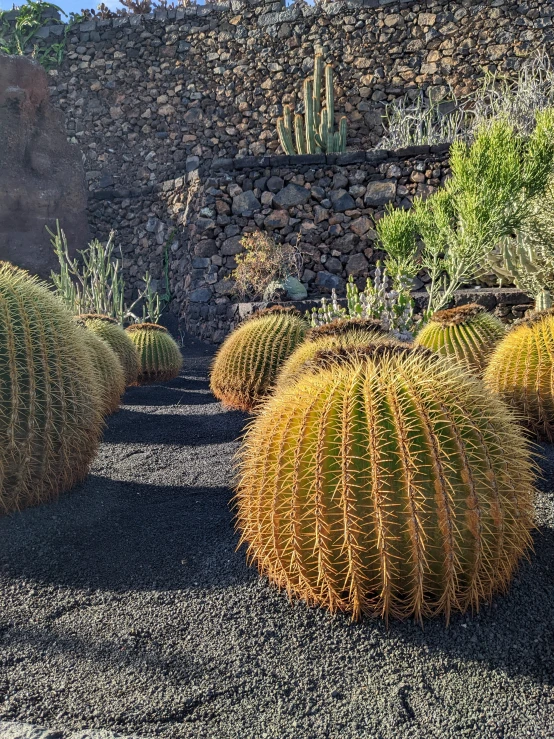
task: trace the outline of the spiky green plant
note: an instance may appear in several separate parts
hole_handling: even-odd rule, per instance
[[[87,328],[85,322],[76,317],[75,322],[82,328],[82,337],[90,355],[97,383],[100,389],[103,415],[109,415],[115,412],[118,408],[126,386],[124,371],[119,359],[109,344]]]
[[[293,111],[287,104],[283,108],[283,116],[277,120],[277,131],[282,148],[287,155],[320,153],[323,151],[329,153],[343,153],[346,149],[347,121],[344,116],[340,119],[338,131],[334,131],[335,120],[333,74],[333,68],[332,64],[326,64],[324,73],[326,89],[325,93],[326,107],[322,109],[321,102],[321,86],[323,71],[323,57],[322,53],[316,53],[314,61],[314,71],[313,80],[307,78],[304,82],[303,90],[305,117],[300,114],[295,114],[293,123]],[[295,140],[293,144],[293,131]],[[296,152],[294,147],[296,143]]]
[[[126,386],[136,385],[140,368],[138,354],[135,345],[129,336],[116,320],[108,316],[97,314],[81,314],[78,318],[85,323],[86,327],[95,333],[109,345],[118,358],[122,366],[125,377]]]
[[[477,304],[470,304],[436,312],[422,329],[416,337],[414,344],[425,347],[437,352],[443,356],[449,357],[459,362],[469,370],[481,375],[496,344],[506,335],[505,327],[497,317],[487,312],[484,307]]]
[[[168,381],[178,376],[183,363],[182,355],[178,346],[165,327],[157,324],[142,323],[129,326],[126,330],[137,349],[140,366],[138,378],[138,384]]]
[[[498,345],[491,357],[484,376],[486,384],[507,403],[516,410],[525,426],[540,439],[554,442],[554,309],[535,314],[512,329]],[[507,455],[511,451],[507,447]]]
[[[295,380],[310,363],[319,351],[326,350],[334,350],[345,347],[364,347],[369,344],[380,343],[391,340],[391,335],[386,331],[378,320],[359,318],[343,319],[336,319],[330,323],[312,327],[308,331],[304,342],[299,345],[283,364],[276,381],[275,391],[277,394],[284,385]]]
[[[43,284],[26,272],[6,263],[0,263],[0,513],[7,513],[50,500],[83,479],[96,452],[102,428],[101,403],[91,361],[80,331],[73,322],[71,316]]]
[[[296,310],[276,306],[259,312],[241,324],[234,332],[229,335],[217,353],[211,370],[210,385],[212,392],[227,407],[250,412],[259,400],[270,391],[281,365],[304,339],[308,326]]]
[[[321,368],[315,366],[265,402],[249,427],[242,449],[236,501],[241,542],[247,544],[248,556],[271,581],[312,603],[351,612],[355,620],[363,614],[415,619],[473,609],[507,586],[519,560],[531,542],[534,475],[531,452],[510,410],[477,378],[438,355],[422,348],[387,345],[327,354]]]

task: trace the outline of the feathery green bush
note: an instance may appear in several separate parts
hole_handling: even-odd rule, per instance
[[[351,612],[355,620],[363,614],[417,619],[475,608],[508,585],[520,558],[531,542],[534,473],[530,450],[510,410],[480,380],[428,349],[390,345],[326,352],[320,368],[316,364],[263,404],[244,437],[236,502],[241,542],[247,544],[249,557],[272,582],[313,604]]]
[[[491,357],[484,376],[486,384],[507,403],[516,410],[523,424],[539,438],[554,442],[554,309],[535,314],[512,329],[498,345]],[[508,446],[505,453],[511,454]]]
[[[26,272],[6,263],[0,264],[0,513],[6,513],[51,500],[83,479],[96,452],[102,429],[101,400],[90,357],[80,329],[74,323],[71,316],[43,284]]]
[[[281,365],[303,340],[308,329],[308,325],[296,310],[277,306],[259,312],[244,322],[226,338],[215,357],[210,376],[210,386],[213,393],[225,406],[245,411],[251,411],[259,400],[270,391]]]
[[[168,381],[178,376],[183,363],[182,355],[178,346],[165,327],[157,324],[143,323],[139,324],[133,324],[126,329],[128,334],[135,345],[138,353],[140,366],[138,378],[139,384]]]
[[[78,318],[85,323],[86,327],[106,342],[111,348],[119,359],[124,372],[126,386],[136,385],[139,372],[139,358],[135,345],[129,336],[116,320],[108,316],[97,314],[81,314]]]
[[[497,343],[506,335],[505,327],[497,317],[487,312],[484,307],[477,304],[470,304],[436,312],[418,334],[414,343],[419,346],[426,347],[444,356],[454,359],[471,371],[482,374],[492,351]]]

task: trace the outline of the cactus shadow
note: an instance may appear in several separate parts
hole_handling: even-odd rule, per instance
[[[122,481],[91,475],[79,488],[55,502],[0,519],[0,563],[5,577],[79,589],[86,588],[124,592],[223,587],[238,583],[255,576],[247,569],[243,556],[235,551],[237,539],[229,503],[232,493],[228,487],[194,487],[148,484]]]
[[[197,377],[192,376],[187,372],[187,376],[181,376],[171,381],[164,383],[155,383],[148,385],[132,387],[127,390],[122,400],[123,406],[162,407],[166,406],[201,405],[217,403],[209,388],[209,383],[206,379],[204,374]]]

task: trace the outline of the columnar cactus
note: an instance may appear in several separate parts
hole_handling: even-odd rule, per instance
[[[82,338],[89,352],[100,393],[103,415],[107,416],[115,412],[118,408],[126,386],[124,371],[118,358],[110,346],[96,334],[86,328],[86,324],[79,319],[75,320],[82,328]]]
[[[364,347],[369,344],[390,341],[391,337],[383,328],[380,322],[374,319],[346,319],[336,319],[330,323],[310,328],[306,335],[305,341],[299,345],[284,363],[278,375],[275,389],[278,393],[283,385],[296,379],[301,372],[308,366],[318,352],[322,350],[335,350],[345,347]]]
[[[511,330],[498,345],[491,357],[484,376],[486,385],[517,411],[523,424],[539,438],[554,442],[554,309],[534,315]],[[508,447],[505,452],[509,455],[510,451]]]
[[[390,345],[351,350],[342,349],[335,358],[328,351],[320,369],[315,364],[263,404],[244,438],[236,500],[241,543],[247,543],[249,557],[272,582],[311,603],[351,612],[355,620],[363,614],[418,619],[475,608],[508,585],[520,558],[530,545],[534,488],[532,454],[510,410],[474,376],[428,349]]]
[[[240,325],[234,332],[229,335],[217,353],[211,371],[210,384],[212,392],[227,407],[250,412],[259,400],[270,391],[281,365],[303,340],[308,328],[307,324],[296,310],[276,307],[261,311]]]
[[[415,344],[426,347],[444,356],[453,358],[468,369],[478,374],[482,374],[492,351],[496,345],[505,335],[505,327],[499,319],[486,311],[484,307],[477,304],[470,304],[451,309],[439,311],[433,314],[428,324],[422,328],[415,340]]]
[[[140,366],[138,380],[139,384],[168,381],[178,376],[183,363],[182,355],[178,346],[165,327],[158,324],[144,323],[130,325],[126,330],[136,347],[138,353]]]
[[[343,153],[346,149],[347,121],[345,117],[340,118],[339,131],[334,131],[335,114],[334,105],[333,68],[331,64],[325,65],[326,106],[322,111],[321,104],[321,84],[323,69],[323,55],[319,53],[315,55],[313,80],[305,79],[303,87],[305,118],[300,114],[294,115],[294,125],[290,106],[285,105],[283,109],[283,117],[278,119],[277,130],[282,148],[287,155],[320,153],[323,151],[329,153]],[[293,140],[293,129],[296,146],[295,152]]]
[[[121,327],[116,320],[108,316],[96,314],[83,314],[78,317],[85,323],[86,327],[92,331],[105,341],[113,350],[121,363],[124,373],[126,386],[136,385],[139,372],[139,360],[137,351],[135,345],[128,334]]]
[[[101,402],[90,357],[80,329],[74,324],[71,316],[46,287],[27,273],[6,263],[0,263],[0,513],[4,514],[53,499],[83,479],[96,452],[102,429]]]

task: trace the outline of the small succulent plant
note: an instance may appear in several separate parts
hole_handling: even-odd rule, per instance
[[[131,324],[126,330],[136,347],[138,353],[140,366],[138,378],[138,384],[168,381],[178,376],[183,363],[181,352],[178,346],[165,327],[158,324],[147,323]]]
[[[80,328],[74,324],[71,316],[45,285],[24,271],[4,262],[0,265],[0,513],[7,513],[51,500],[83,479],[96,452],[102,430],[101,397],[89,353]]]
[[[535,314],[512,329],[498,345],[491,357],[484,376],[486,384],[506,402],[515,409],[525,426],[540,439],[554,443],[554,309]],[[511,453],[507,446],[507,456]]]
[[[477,378],[437,354],[422,348],[390,344],[322,352],[305,372],[263,404],[247,432],[241,454],[236,502],[241,542],[247,545],[248,556],[272,582],[313,604],[350,612],[355,620],[362,615],[421,619],[475,608],[506,588],[520,559],[531,543],[534,475],[530,449],[510,410]]]
[[[459,362],[469,370],[481,375],[496,344],[505,336],[506,331],[504,326],[498,318],[486,311],[484,307],[477,304],[470,304],[439,311],[432,315],[429,322],[424,326],[416,337],[415,344],[426,347],[444,356],[449,357]]]
[[[253,410],[258,401],[269,392],[283,363],[304,339],[308,326],[296,310],[277,306],[259,312],[241,324],[234,332],[229,335],[217,353],[211,371],[210,384],[212,392],[226,407],[247,411]]]
[[[124,372],[126,385],[131,386],[137,383],[139,371],[139,360],[137,351],[135,345],[129,336],[116,320],[106,315],[94,314],[81,314],[78,318],[85,323],[86,327],[96,334],[110,346],[120,361]]]

